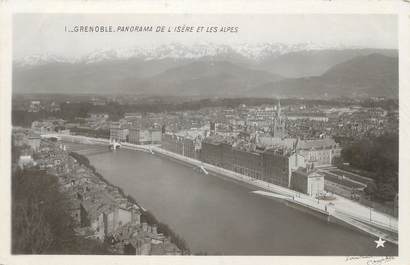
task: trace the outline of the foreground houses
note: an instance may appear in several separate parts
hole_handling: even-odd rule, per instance
[[[109,243],[114,254],[124,254],[167,255],[182,254],[181,250],[172,242],[170,238],[159,232],[156,224],[150,224],[141,221],[144,211],[132,200],[125,196],[119,188],[115,187],[103,180],[101,176],[81,160],[81,156],[76,155],[72,156],[66,150],[64,144],[50,140],[42,139],[35,153],[36,159],[29,155],[20,155],[18,165],[22,168],[38,166],[39,170],[44,170],[49,174],[57,176],[59,180],[59,187],[69,198],[68,209],[74,221],[76,234],[86,238],[92,238]],[[35,149],[30,149],[33,153]]]

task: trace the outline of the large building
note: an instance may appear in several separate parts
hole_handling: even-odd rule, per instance
[[[231,162],[231,166],[227,169],[233,168],[231,170],[238,173],[254,178],[258,179],[262,179],[263,167],[263,162],[262,164],[263,159],[262,157],[263,153],[259,152],[245,150],[236,148],[232,148],[230,153],[231,153],[232,160],[227,163]]]
[[[129,131],[128,141],[131,143],[136,144],[157,144],[161,143],[162,139],[162,134],[160,129],[146,129],[131,128]]]
[[[223,141],[222,137],[214,136],[213,137],[209,137],[205,138],[202,142],[200,153],[200,158],[203,162],[217,166],[227,168],[229,163],[225,160],[227,159],[222,159],[224,149],[231,149],[231,145],[229,145]],[[225,153],[225,158],[226,156],[226,151]]]
[[[279,148],[277,149],[270,149],[266,150],[263,154],[263,180],[274,184],[286,187],[290,187],[292,175],[292,171],[297,169],[299,167],[305,167],[306,165],[303,157],[289,149],[283,149]]]
[[[250,144],[240,147],[232,144],[218,137],[208,137],[202,142],[201,155],[200,157],[203,162],[224,168],[253,178],[260,179],[278,185],[286,187],[290,187],[292,171],[305,166],[304,159],[302,156],[297,154],[290,149],[278,148],[274,149],[262,150],[256,149],[254,145]]]
[[[257,144],[260,148],[279,148],[294,149],[297,154],[303,156],[307,164],[313,164],[313,166],[328,166],[332,164],[332,158],[341,156],[341,147],[331,138],[316,139],[304,140],[300,140],[296,138],[282,138],[267,136],[257,136],[256,140]]]
[[[131,128],[130,130],[129,128],[129,132],[128,141],[133,144],[139,144],[140,142],[140,130],[135,128]]]
[[[195,159],[199,159],[199,151],[201,147],[201,139],[199,136],[195,138],[173,134],[166,133],[162,135],[161,147],[169,151],[188,157]]]
[[[41,139],[40,135],[32,134],[30,134],[27,139],[27,143],[31,148],[34,152],[38,152],[40,148],[41,140]]]
[[[113,140],[117,142],[126,142],[128,138],[129,129],[124,128],[117,122],[113,122],[110,127],[110,140]]]
[[[55,129],[57,125],[52,121],[33,121],[31,127],[32,131],[41,135],[49,134],[57,132],[55,130]]]
[[[340,156],[341,151],[341,147],[331,138],[323,138],[325,139],[303,140],[299,140],[296,145],[297,152],[305,158],[306,163],[311,164],[316,167],[317,166],[327,166],[332,164],[332,158]]]

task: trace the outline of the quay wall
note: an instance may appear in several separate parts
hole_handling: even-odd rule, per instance
[[[285,201],[285,204],[290,207],[296,209],[314,216],[326,221],[330,221],[330,219],[329,219],[331,215],[328,212],[319,210],[308,205],[301,203],[297,201],[288,199],[288,200]]]

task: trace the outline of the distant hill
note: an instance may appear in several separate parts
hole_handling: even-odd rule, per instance
[[[262,84],[269,82],[274,82],[282,79],[281,76],[259,70],[254,70],[225,61],[214,61],[197,61],[178,67],[170,69],[160,74],[156,75],[137,84],[135,88],[130,87],[129,84],[124,84],[123,87],[128,87],[127,91],[131,92],[142,91],[146,93],[162,95],[167,94],[171,95],[206,96],[239,96],[244,94],[251,89]]]
[[[106,61],[100,61],[93,63],[75,63],[57,62],[49,63],[33,66],[13,66],[13,92],[16,93],[121,93],[122,89],[121,85],[125,82],[137,83],[143,79],[155,75],[172,68],[191,62],[191,60],[175,59],[170,58],[155,60],[144,60],[138,58],[120,59]]]
[[[335,97],[366,97],[381,96],[391,98],[398,98],[398,58],[377,54],[371,54],[364,56],[360,56],[334,66],[320,76],[290,79],[285,79],[280,81],[262,85],[250,92],[255,95],[263,96],[270,96],[273,94],[278,96],[293,97],[318,98]]]
[[[335,65],[352,59],[358,56],[362,56],[376,53],[393,57],[398,57],[397,50],[379,49],[327,49],[323,50],[310,50],[291,52],[278,56],[265,58],[257,64],[256,68],[278,74],[290,78],[295,78],[311,76],[317,76],[321,75]]]

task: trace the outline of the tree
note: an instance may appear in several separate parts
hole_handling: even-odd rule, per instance
[[[58,180],[56,176],[49,175],[45,172],[40,170],[17,170],[12,177],[12,253],[17,254],[110,254],[107,246],[96,241],[86,239],[76,236],[74,229],[74,222],[69,210],[69,201],[64,193],[61,193],[58,187]]]
[[[350,163],[351,167],[361,170],[372,173],[367,175],[375,180],[375,186],[369,185],[367,189],[368,194],[374,199],[381,201],[389,201],[393,200],[395,195],[398,191],[398,169],[399,153],[398,134],[387,134],[376,137],[359,139],[342,149],[342,160]]]
[[[13,213],[19,213],[13,216],[13,221],[12,225],[13,229],[13,236],[12,247],[14,251],[25,253],[39,254],[43,253],[50,248],[54,240],[54,238],[50,226],[45,219],[44,210],[40,206],[40,202],[33,202],[29,203],[15,203],[13,209]]]

